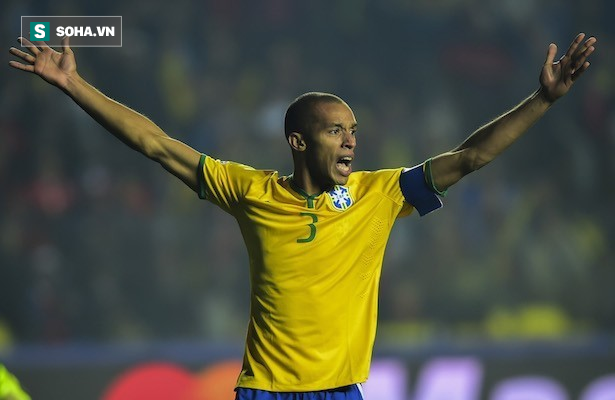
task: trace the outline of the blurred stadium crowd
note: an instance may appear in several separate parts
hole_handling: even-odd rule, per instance
[[[123,15],[123,48],[74,48],[80,73],[103,92],[152,118],[169,134],[214,157],[290,173],[292,165],[282,129],[285,106],[302,92],[317,90],[337,93],[353,107],[360,125],[355,170],[413,165],[456,145],[474,129],[520,101],[538,87],[537,78],[550,41],[565,49],[578,30],[597,36],[600,47],[586,76],[521,140],[495,162],[451,189],[443,210],[422,219],[415,215],[398,222],[390,240],[381,285],[380,338],[416,342],[434,339],[484,338],[501,339],[565,338],[599,334],[615,335],[615,192],[614,43],[615,3],[606,0],[576,1],[369,1],[307,2],[276,0],[155,1],[147,3],[7,0],[1,4],[3,42],[7,50],[18,34],[20,15]],[[107,134],[56,88],[6,67],[0,76],[0,348],[23,343],[184,339],[243,340],[247,321],[249,288],[247,257],[239,231],[232,218],[199,198],[181,183]]]

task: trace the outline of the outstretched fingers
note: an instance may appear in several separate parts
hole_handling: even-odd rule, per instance
[[[548,48],[547,55],[545,61],[545,66],[549,66],[553,64],[557,53],[557,45],[553,43],[551,43]]]
[[[564,55],[557,59],[557,47],[553,42],[549,45],[544,65],[541,72],[540,78],[541,88],[544,92],[545,98],[550,101],[554,101],[567,93],[574,82],[589,68],[590,64],[588,58],[595,50],[595,45],[598,40],[594,37],[586,38],[585,33],[579,33],[572,42]]]
[[[15,61],[13,60],[9,61],[9,65],[14,68],[29,72],[34,72],[34,64],[36,60],[35,56],[29,53],[23,51],[12,46],[9,50],[10,54],[16,56],[24,62]],[[35,52],[30,49],[30,51]]]
[[[572,57],[575,53],[579,45],[583,40],[585,36],[585,34],[583,33],[579,33],[572,42],[569,47],[564,57],[568,57],[568,58]]]
[[[586,59],[594,52],[595,48],[594,46],[597,41],[595,37],[591,37],[586,40],[582,47],[581,46],[573,56],[571,62],[571,76],[572,80],[576,80],[581,74],[587,70],[590,64]]]
[[[61,44],[62,52],[68,54],[70,54],[72,51],[69,45],[69,41],[70,37],[68,36],[66,36],[62,38]]]
[[[8,65],[14,68],[28,72],[34,72],[34,65],[32,64],[24,64],[17,61],[11,60]]]
[[[35,43],[38,48],[39,46],[42,50],[46,49],[50,49],[46,42],[42,41],[36,41]]]
[[[590,62],[589,61],[585,61],[579,68],[575,70],[571,77],[572,81],[574,81],[580,77],[589,67],[590,66]]]
[[[28,72],[35,72],[35,68],[34,65],[39,54],[43,51],[38,47],[41,44],[35,44],[23,37],[19,37],[17,40],[21,43],[23,47],[27,49],[29,53],[25,51],[12,47],[9,50],[10,53],[15,56],[22,60],[23,62],[13,60],[9,61],[9,65],[14,68]],[[42,43],[44,44],[43,49],[46,45],[43,41]]]
[[[36,58],[31,54],[25,52],[14,47],[11,47],[9,50],[10,53],[28,63],[32,64],[35,62]]]
[[[22,45],[22,46],[27,48],[34,56],[38,55],[41,51],[37,46],[25,38],[23,37],[19,37],[18,40]]]
[[[592,46],[582,51],[584,52],[580,53],[573,58],[572,63],[572,68],[576,70],[577,69],[581,66],[585,64],[587,58],[592,54],[595,49],[593,46]]]
[[[585,41],[582,46],[578,48],[576,53],[579,54],[586,52],[587,50],[591,48],[596,44],[597,40],[596,38],[592,36]]]

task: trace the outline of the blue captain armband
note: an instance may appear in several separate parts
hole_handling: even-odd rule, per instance
[[[437,209],[441,208],[443,204],[440,198],[428,184],[426,180],[423,164],[421,164],[403,171],[400,177],[400,186],[406,201],[410,204],[423,216]]]

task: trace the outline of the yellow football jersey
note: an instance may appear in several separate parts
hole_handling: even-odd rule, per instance
[[[369,172],[353,172],[345,186],[336,186],[332,191],[310,196],[294,185],[291,176],[279,176],[277,172],[258,170],[233,162],[225,162],[202,156],[199,168],[199,196],[219,206],[237,219],[247,248],[250,262],[251,308],[243,365],[237,386],[272,391],[311,391],[335,388],[365,381],[368,376],[376,329],[379,280],[386,244],[395,219],[412,211],[413,207],[404,200],[399,181],[402,168]]]

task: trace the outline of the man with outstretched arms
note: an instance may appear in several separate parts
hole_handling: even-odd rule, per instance
[[[237,385],[237,399],[362,399],[360,384],[367,379],[376,329],[378,288],[385,247],[394,222],[416,209],[422,215],[441,207],[440,195],[464,176],[486,165],[530,128],[573,84],[589,67],[588,57],[595,49],[596,38],[578,34],[564,55],[556,61],[557,46],[550,43],[539,80],[539,88],[518,105],[475,131],[461,145],[410,168],[353,172],[358,123],[352,110],[340,97],[328,93],[312,92],[301,95],[290,104],[285,117],[285,135],[292,152],[294,172],[284,177],[275,171],[259,170],[238,163],[221,161],[170,137],[149,119],[104,95],[85,81],[77,72],[74,55],[66,37],[59,53],[42,42],[32,42],[19,38],[28,51],[11,48],[9,52],[20,59],[9,64],[16,69],[34,73],[61,89],[101,125],[127,145],[160,164],[199,195],[236,217],[250,258],[251,306],[243,366]]]

